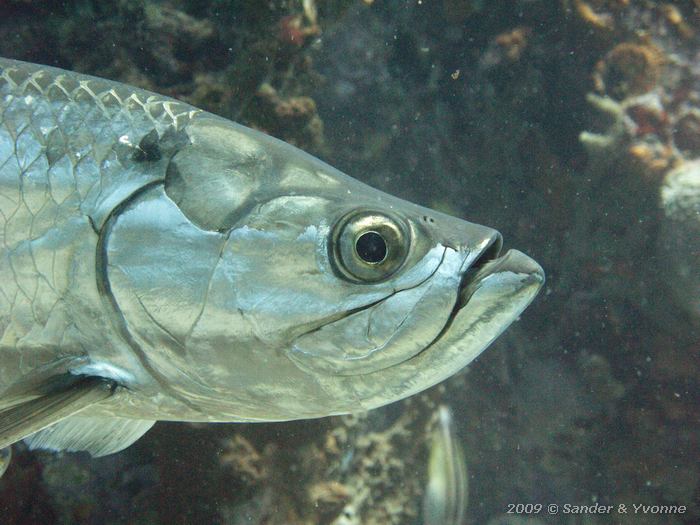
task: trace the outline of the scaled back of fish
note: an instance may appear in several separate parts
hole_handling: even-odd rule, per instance
[[[144,434],[156,420],[203,421],[271,421],[318,417],[373,408],[407,397],[449,377],[470,362],[508,326],[533,299],[545,278],[539,265],[515,249],[498,258],[502,239],[495,230],[441,214],[372,189],[288,144],[177,101],[119,83],[37,65],[0,58],[0,448],[25,437],[31,447],[88,451],[97,456],[121,450]]]

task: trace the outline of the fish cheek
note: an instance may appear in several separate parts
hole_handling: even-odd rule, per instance
[[[223,390],[229,388],[240,404],[252,406],[253,398],[243,398],[249,394],[259,401],[280,389],[287,392],[277,400],[278,404],[303,396],[308,388],[315,392],[309,399],[318,398],[316,382],[292,363],[283,351],[295,330],[308,321],[317,319],[319,309],[336,307],[333,301],[324,301],[324,295],[318,293],[328,286],[319,272],[310,272],[308,268],[315,268],[316,238],[309,233],[299,241],[296,235],[287,239],[270,231],[245,226],[232,230],[222,250],[219,263],[212,274],[202,311],[185,342],[189,358],[198,364],[197,371],[200,381]]]
[[[312,321],[329,306],[327,298],[328,276],[318,266],[317,259],[319,251],[318,239],[321,234],[316,226],[309,226],[300,231],[289,224],[262,223],[259,217],[252,217],[245,221],[251,224],[232,230],[221,256],[221,262],[212,279],[210,295],[211,306],[223,312],[227,311],[236,316],[247,328],[246,339],[252,342],[258,341],[270,347],[279,348],[288,342],[290,333],[298,326]]]
[[[459,287],[459,270],[462,258],[456,255],[447,258],[436,268],[420,281],[398,289],[390,288],[384,299],[302,336],[295,340],[290,356],[302,367],[342,375],[355,375],[369,373],[399,364],[421,352],[437,338],[449,320],[457,300]],[[422,267],[431,268],[434,261],[428,256],[412,270],[420,276]]]

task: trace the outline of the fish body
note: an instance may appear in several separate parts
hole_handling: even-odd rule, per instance
[[[538,292],[545,276],[537,263],[515,249],[498,258],[502,238],[495,230],[441,214],[377,191],[288,144],[177,101],[119,83],[43,66],[0,58],[0,447],[27,436],[31,446],[90,451],[97,456],[124,448],[157,421],[271,421],[318,417],[373,408],[409,396],[449,377],[472,360],[520,314]]]

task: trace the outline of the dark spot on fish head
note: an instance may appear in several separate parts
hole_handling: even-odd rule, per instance
[[[159,145],[159,136],[156,130],[153,129],[141,139],[132,156],[133,160],[137,162],[152,162],[160,160],[162,156]]]

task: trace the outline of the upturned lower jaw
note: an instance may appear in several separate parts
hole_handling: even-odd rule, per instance
[[[364,380],[347,387],[353,389],[365,408],[373,408],[414,394],[450,377],[472,361],[485,349],[513,322],[535,297],[544,283],[544,273],[541,267],[526,255],[516,250],[511,250],[501,257],[489,262],[472,274],[464,276],[460,294],[464,299],[460,309],[455,307],[448,321],[440,333],[424,350],[397,366],[366,375]],[[377,394],[375,386],[379,384],[394,388],[395,394],[388,398]]]
[[[509,273],[526,277],[523,279],[517,279],[519,286],[528,287],[535,283],[538,291],[544,282],[545,278],[543,269],[532,259],[518,250],[510,250],[498,258],[500,247],[500,241],[488,247],[462,277],[458,298],[451,316],[442,331],[433,343],[438,340],[449,330],[459,311],[466,307],[474,294],[489,278],[504,273]]]

